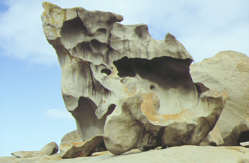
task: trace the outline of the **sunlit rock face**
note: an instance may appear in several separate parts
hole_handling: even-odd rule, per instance
[[[63,9],[55,5],[44,2],[43,6],[45,10],[42,16],[43,28],[48,41],[52,45],[56,51],[62,71],[62,92],[65,104],[76,120],[79,132],[82,138],[86,139],[99,134],[104,134],[104,138],[105,144],[108,150],[115,154],[120,154],[134,148],[140,148],[145,150],[159,145],[166,146],[170,146],[186,144],[199,144],[213,128],[223,108],[224,102],[223,96],[218,92],[211,90],[201,83],[194,83],[190,75],[189,70],[192,58],[181,43],[175,39],[173,35],[167,34],[164,40],[154,40],[149,34],[147,25],[142,24],[138,25],[123,25],[118,22],[123,20],[122,16],[110,12],[94,11],[88,11],[82,8]]]
[[[191,65],[191,74],[194,81],[204,83],[208,88],[217,90],[223,93],[227,99],[225,104],[224,109],[218,122],[213,131],[209,135],[210,139],[212,137],[217,140],[218,137],[217,132],[219,132],[223,140],[217,144],[222,145],[239,145],[240,142],[244,142],[249,141],[249,57],[244,54],[238,52],[232,51],[222,51],[217,54],[213,57],[206,59],[201,62]]]

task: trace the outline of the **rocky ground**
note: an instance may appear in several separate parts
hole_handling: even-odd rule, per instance
[[[72,159],[61,159],[58,153],[51,156],[47,156],[30,158],[26,158],[4,157],[0,158],[0,163],[84,163],[95,163],[99,162],[104,163],[136,163],[140,162],[147,163],[249,163],[249,149],[247,148],[236,146],[217,147],[207,146],[181,146],[177,147],[172,147],[164,149],[157,149],[144,152],[137,150],[133,150],[124,154],[116,156],[107,151],[103,152],[95,153],[89,157],[80,157]]]

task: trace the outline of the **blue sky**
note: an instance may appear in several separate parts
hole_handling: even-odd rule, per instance
[[[45,39],[42,29],[40,17],[42,10],[41,4],[43,0],[1,0],[0,3],[0,110],[0,156],[9,155],[9,153],[19,150],[38,150],[44,145],[50,141],[55,141],[58,143],[64,134],[76,128],[73,119],[66,110],[61,96],[60,85],[61,72],[57,61],[55,52]],[[47,0],[63,7],[70,7],[81,6],[90,10],[99,10],[112,11],[120,14],[124,16],[124,24],[136,24],[143,23],[148,24],[150,32],[155,39],[164,39],[165,34],[169,32],[176,36],[178,40],[182,42],[193,57],[197,61],[210,57],[223,50],[235,50],[249,55],[249,0],[243,0],[167,0],[104,0],[100,1],[96,0]]]
[[[66,111],[60,92],[60,70],[58,65],[51,66],[47,66],[30,63],[10,57],[2,55],[3,51],[0,51],[0,72],[1,76],[0,87],[1,92],[0,97],[0,126],[1,130],[0,141],[0,155],[7,155],[11,152],[19,150],[38,150],[45,144],[51,141],[55,141],[59,142],[60,138],[67,132],[74,129],[75,127],[74,121]]]

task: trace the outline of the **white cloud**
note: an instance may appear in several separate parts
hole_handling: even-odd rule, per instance
[[[10,56],[28,60],[31,61],[45,63],[55,63],[56,59],[56,56],[54,51],[47,42],[43,34],[41,21],[40,16],[42,9],[39,1],[33,1],[20,0],[16,1],[7,1],[8,8],[7,12],[0,14],[0,24],[1,28],[0,33],[0,48],[3,49],[5,54]]]
[[[45,114],[46,114],[47,117],[54,119],[73,119],[72,115],[65,109],[48,109]]]
[[[165,34],[169,31],[176,36],[183,43],[193,56],[197,60],[212,56],[219,51],[224,50],[236,50],[248,54],[249,52],[249,11],[249,0],[201,0],[191,0],[187,1],[181,0],[128,0],[123,1],[119,0],[105,0],[101,1],[95,0],[49,0],[50,2],[55,3],[63,7],[70,7],[81,6],[90,10],[98,10],[111,11],[123,15],[125,19],[123,23],[130,24],[144,23],[149,25],[150,31],[155,38],[163,39]],[[40,17],[42,10],[41,4],[43,0],[37,0],[33,1],[27,0],[6,0],[9,9],[5,12],[0,14],[0,48],[3,49],[5,54],[11,56],[34,62],[54,64],[56,60],[55,52],[47,42],[43,33]]]

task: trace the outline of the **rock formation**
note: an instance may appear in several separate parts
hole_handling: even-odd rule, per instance
[[[104,134],[104,138],[105,144],[108,150],[115,154],[120,154],[134,148],[149,149],[160,145],[165,146],[171,146],[188,144],[197,145],[202,141],[213,128],[222,111],[224,103],[224,96],[217,91],[211,90],[201,83],[194,83],[189,72],[189,67],[193,59],[180,42],[176,40],[174,36],[170,34],[166,35],[165,40],[154,40],[149,34],[147,25],[123,25],[119,23],[124,17],[110,12],[94,11],[88,11],[82,8],[63,9],[55,5],[46,2],[43,3],[44,11],[42,17],[44,32],[49,43],[53,46],[56,51],[62,71],[62,92],[65,104],[76,120],[78,130],[83,140],[99,134]]]
[[[223,93],[227,98],[223,111],[219,120],[214,130],[218,130],[223,139],[223,143],[220,143],[220,145],[239,145],[240,139],[246,139],[240,141],[249,141],[249,57],[244,54],[238,52],[232,51],[224,51],[215,55],[214,57],[206,59],[199,63],[191,64],[191,73],[192,77],[195,82],[200,82],[204,84],[209,88],[217,90]],[[213,134],[216,131],[212,131],[209,135]]]
[[[43,147],[40,151],[20,151],[12,153],[12,157],[6,157],[0,158],[0,162],[11,163],[41,162],[46,163],[68,162],[72,163],[85,162],[93,163],[98,162],[167,162],[174,163],[185,162],[216,163],[220,162],[243,163],[249,162],[249,145],[249,57],[241,53],[233,51],[223,51],[213,57],[191,65],[193,59],[180,42],[171,34],[167,34],[164,40],[155,40],[150,36],[147,25],[124,25],[118,22],[124,20],[122,16],[110,12],[94,11],[88,11],[82,8],[63,9],[51,3],[43,2],[44,11],[42,17],[43,27],[46,38],[56,51],[62,71],[62,94],[66,107],[76,120],[77,130],[66,134],[61,141],[59,154],[57,144],[52,142]],[[74,157],[92,156],[87,158],[73,159]],[[112,156],[125,153],[127,154],[118,157]],[[222,146],[224,147],[213,147],[205,145]],[[152,149],[151,151],[140,153]]]

